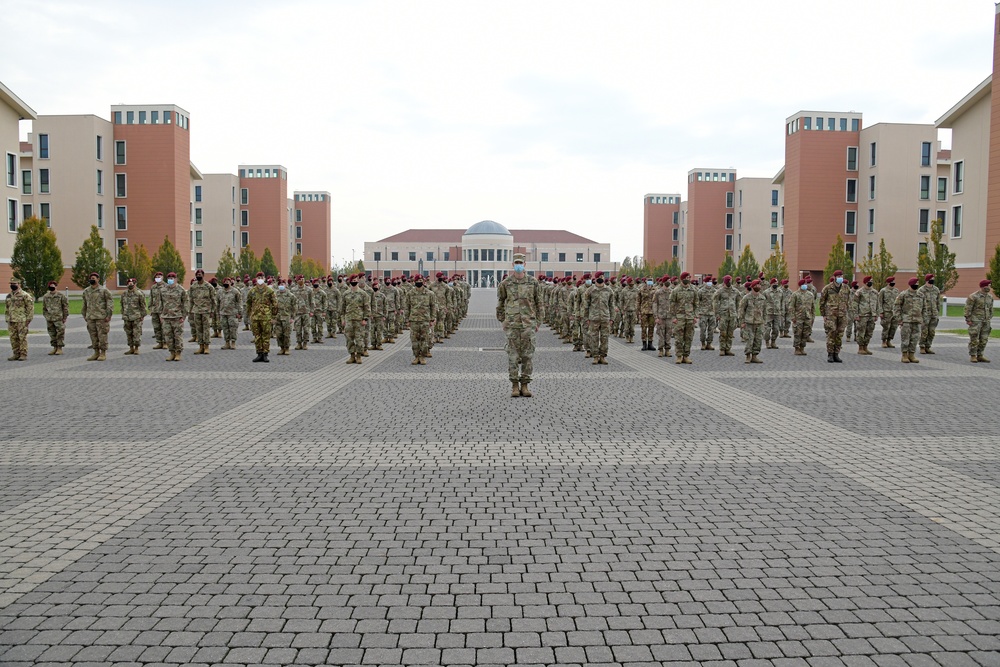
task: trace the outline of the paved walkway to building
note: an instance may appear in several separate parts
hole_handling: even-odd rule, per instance
[[[346,364],[343,338],[255,365],[248,332],[241,332],[240,349],[194,357],[190,344],[179,364],[147,345],[130,358],[116,320],[108,363],[87,363],[85,328],[73,318],[65,356],[46,357],[46,336],[32,336],[29,362],[0,365],[0,664],[482,664],[693,664],[748,667],[1000,665],[1000,344],[986,348],[995,364],[968,364],[964,339],[942,336],[918,366],[900,364],[896,349],[861,358],[848,343],[843,364],[827,365],[820,332],[807,357],[794,357],[786,338],[756,366],[695,349],[691,367],[613,340],[607,366],[593,366],[545,329],[539,333],[533,398],[509,399],[503,334],[493,316],[494,292],[478,289],[459,333],[435,349],[426,367],[412,367],[407,336],[356,366]]]

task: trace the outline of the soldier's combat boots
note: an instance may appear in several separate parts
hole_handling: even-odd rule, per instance
[[[257,356],[251,361],[254,363],[261,362],[263,359],[263,353],[259,352],[258,352]]]
[[[55,355],[61,355],[63,354],[62,347],[57,347],[55,351]]]
[[[980,363],[990,363],[989,359],[982,355],[977,355],[977,362]]]
[[[970,355],[970,363],[978,363],[978,357],[974,356],[975,355]]]
[[[206,355],[210,354],[209,345],[210,344],[206,344],[202,346],[202,354]],[[265,354],[265,361],[267,361],[266,356]]]
[[[606,357],[602,356],[600,357],[599,358],[599,363],[602,365],[608,365],[608,363],[606,359]]]
[[[914,353],[911,352],[907,354],[910,363],[921,363],[915,357]]]
[[[751,357],[752,355],[748,353],[748,354],[745,355],[745,364],[750,364],[751,362]]]
[[[891,340],[886,342],[886,347],[891,349],[895,349],[896,346],[893,344]]]
[[[750,363],[755,364],[762,364],[763,362],[757,357],[759,356],[755,354],[751,356]]]
[[[85,360],[90,361],[96,361],[100,355],[99,351],[95,349],[93,353]]]
[[[833,361],[836,363],[842,363],[842,359],[840,357],[838,352],[833,353]]]
[[[268,353],[263,353],[262,355],[261,362],[265,363],[269,363]]]
[[[362,357],[368,357],[369,355],[367,350],[363,349],[360,355]],[[360,357],[357,362],[360,363]],[[429,354],[426,356],[430,356]],[[302,348],[305,349],[305,348],[306,347]]]
[[[424,357],[419,357],[419,365],[426,365],[426,361],[425,361]]]
[[[907,364],[910,363],[909,356],[905,351],[902,355],[901,359],[901,363]]]
[[[705,348],[706,350],[710,351],[714,351],[715,349],[713,345],[709,344],[707,344]]]
[[[932,350],[929,346],[925,348],[924,353],[929,355],[933,355],[936,354],[936,353],[932,351]]]
[[[676,357],[675,365],[676,364],[683,364],[684,362],[684,358],[679,352]]]
[[[412,360],[411,365],[419,365],[419,359],[418,357],[414,357],[413,362]]]
[[[51,351],[47,354],[50,356],[52,356],[56,354],[58,349],[57,347],[53,347]]]
[[[162,342],[157,342],[157,344],[151,349],[157,350],[166,348]]]
[[[289,356],[289,349],[287,348],[281,348],[279,352],[280,357],[281,356]]]
[[[600,357],[596,356],[593,357],[592,365],[598,365],[600,362]]]
[[[300,342],[298,343],[297,343],[294,349],[297,350],[302,350],[303,348],[302,343]]]
[[[511,397],[519,397],[521,396],[519,383],[515,381],[512,381]]]
[[[126,352],[124,354],[125,356],[134,354],[134,347],[132,346],[130,346]]]
[[[835,362],[834,355],[833,353],[828,353],[828,363],[833,363]]]
[[[168,356],[165,360],[165,361],[169,362],[174,360],[175,354],[174,352],[170,352]]]
[[[530,397],[534,396],[528,387],[528,383],[524,382],[520,382],[520,397]]]
[[[172,361],[178,362],[181,361],[181,351],[177,351],[174,355]]]
[[[196,339],[193,335],[187,342],[191,343],[196,342]]]

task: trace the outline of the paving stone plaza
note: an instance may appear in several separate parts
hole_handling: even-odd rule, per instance
[[[188,344],[182,363],[165,364],[165,351],[153,351],[149,323],[140,357],[128,357],[120,321],[114,319],[107,363],[86,362],[88,337],[79,317],[70,318],[65,356],[47,357],[47,336],[31,335],[28,361],[0,366],[4,416],[0,447],[0,666],[50,664],[396,664],[826,666],[998,666],[1000,658],[1000,341],[986,347],[993,364],[969,364],[965,339],[939,334],[934,356],[918,355],[920,366],[899,364],[898,348],[863,357],[847,342],[842,364],[827,364],[820,320],[807,358],[793,356],[789,339],[762,354],[762,367],[696,349],[688,367],[612,339],[608,366],[594,366],[544,327],[539,333],[532,398],[509,399],[503,332],[494,318],[495,292],[474,289],[468,318],[424,366],[412,367],[407,335],[356,365],[347,365],[343,338],[254,365],[250,332],[240,332],[239,349],[194,357]]]

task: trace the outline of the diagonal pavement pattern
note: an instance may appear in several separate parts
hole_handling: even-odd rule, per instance
[[[108,363],[84,363],[86,333],[71,326],[66,357],[44,357],[46,336],[31,336],[28,362],[0,366],[6,427],[0,437],[0,665],[82,664],[674,664],[734,666],[1000,665],[1000,424],[991,405],[1000,388],[1000,365],[968,365],[964,339],[943,336],[919,366],[901,366],[893,349],[858,358],[847,343],[844,364],[827,365],[820,341],[808,357],[794,357],[785,339],[756,366],[696,350],[690,367],[612,340],[608,366],[593,366],[544,327],[539,333],[533,398],[509,399],[503,334],[493,316],[495,292],[474,289],[469,315],[453,338],[435,347],[427,366],[412,367],[407,335],[357,366],[346,365],[343,338],[255,365],[246,331],[240,348],[168,364],[147,345],[139,357],[123,357],[125,335],[114,325]]]

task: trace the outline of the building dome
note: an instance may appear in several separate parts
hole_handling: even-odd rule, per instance
[[[510,232],[502,225],[494,221],[488,220],[484,220],[473,225],[465,231],[464,235],[499,235],[512,236]]]

